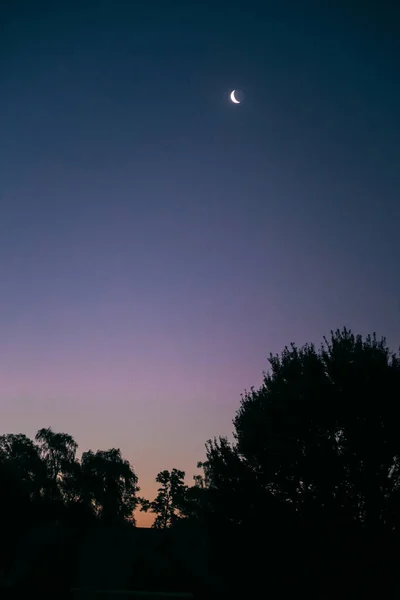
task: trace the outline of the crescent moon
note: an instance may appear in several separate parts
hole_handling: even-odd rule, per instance
[[[237,90],[233,90],[230,95],[230,98],[233,103],[235,103],[239,104],[241,102],[235,98],[235,91]]]

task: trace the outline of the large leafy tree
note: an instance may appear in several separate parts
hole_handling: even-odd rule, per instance
[[[108,523],[135,522],[133,513],[137,505],[138,479],[129,462],[122,457],[120,451],[115,449],[93,452],[85,452],[80,462],[76,457],[77,443],[69,434],[55,432],[50,428],[39,429],[34,442],[22,434],[9,434],[0,436],[0,511],[4,524],[13,528],[29,527],[32,523],[44,520],[85,525],[95,518]]]
[[[57,502],[64,506],[78,499],[79,495],[79,474],[80,468],[76,456],[78,445],[70,434],[54,432],[51,428],[41,428],[36,435],[36,441],[39,446],[40,455],[46,467],[49,483],[49,496],[53,502]]]
[[[57,481],[68,467],[75,462],[76,452],[78,446],[73,437],[65,433],[56,433],[50,428],[41,428],[36,435],[36,441],[39,443],[42,459],[46,462],[49,475],[52,480]]]
[[[320,526],[396,526],[400,486],[400,442],[399,429],[400,359],[389,350],[384,339],[378,340],[375,335],[364,339],[347,329],[332,333],[319,349],[312,345],[286,347],[281,355],[270,355],[270,371],[265,374],[262,386],[245,393],[234,421],[234,441],[231,445],[225,438],[208,442],[206,468],[208,493],[207,500],[215,512],[223,507],[228,518],[240,524],[251,516],[265,519],[266,513],[262,508],[272,504],[276,516],[277,506],[286,520],[290,514],[301,524]]]
[[[38,446],[26,436],[22,434],[5,434],[0,437],[0,461],[4,469],[8,470],[10,475],[12,474],[18,482],[20,486],[31,500],[37,500],[40,496],[41,491],[46,484],[46,469],[41,459]]]
[[[46,468],[41,460],[37,446],[29,438],[22,434],[8,434],[0,436],[0,526],[2,534],[0,545],[0,568],[11,569],[13,550],[17,544],[20,536],[35,523],[39,522],[46,513],[46,507],[43,501],[43,491],[47,485],[47,477]]]
[[[219,437],[206,445],[207,460],[203,463],[204,475],[188,493],[192,499],[191,508],[195,515],[207,515],[206,522],[216,524],[215,562],[228,578],[234,567],[245,592],[250,580],[262,584],[268,564],[268,581],[282,592],[287,582],[290,593],[298,592],[302,585],[321,594],[326,569],[335,571],[340,589],[344,589],[351,577],[359,588],[362,582],[366,591],[372,580],[370,565],[380,573],[379,578],[391,577],[391,562],[398,552],[397,542],[400,525],[400,358],[389,350],[384,339],[378,339],[375,335],[364,338],[345,329],[334,332],[318,349],[310,343],[300,348],[294,345],[285,348],[281,355],[270,355],[270,367],[259,389],[252,388],[244,394],[234,420],[234,442]],[[284,574],[289,563],[295,583],[293,588]],[[313,576],[307,576],[309,565],[313,565]],[[218,551],[222,542],[226,548],[225,554]]]
[[[399,357],[390,352],[384,339],[378,340],[375,335],[364,338],[345,329],[332,333],[319,350],[313,344],[298,348],[294,345],[285,349],[281,356],[270,356],[271,369],[259,390],[252,390],[244,396],[234,422],[236,438],[235,448],[246,463],[256,475],[261,485],[275,496],[292,506],[305,522],[335,523],[339,524],[382,525],[393,519],[391,507],[400,487],[400,446],[399,425],[400,364]]]
[[[135,524],[134,511],[139,501],[137,495],[139,489],[137,476],[129,462],[123,458],[119,449],[114,448],[106,451],[99,450],[95,453],[91,451],[83,453],[81,461],[82,493],[85,499],[94,509],[96,516],[105,523],[111,523],[128,522]]]
[[[0,496],[1,514],[0,518],[3,522],[4,527],[11,527],[17,529],[25,525],[34,515],[38,516],[42,511],[42,499],[43,491],[47,486],[47,475],[45,465],[41,460],[38,447],[26,436],[22,434],[5,434],[0,437],[0,483],[1,487]]]

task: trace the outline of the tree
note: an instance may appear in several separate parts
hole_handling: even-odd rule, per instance
[[[156,478],[156,482],[160,484],[157,495],[154,501],[150,502],[142,500],[142,510],[146,511],[149,510],[157,515],[152,527],[159,529],[163,529],[174,526],[181,516],[181,512],[184,510],[187,487],[184,482],[185,472],[174,468],[171,472],[167,470],[161,471]]]
[[[21,536],[36,523],[40,521],[45,513],[45,508],[42,495],[47,483],[45,466],[41,460],[37,446],[29,438],[22,434],[8,434],[0,436],[0,526],[2,534],[0,546],[0,569],[8,570],[12,567],[13,553]]]
[[[47,484],[45,464],[41,461],[38,447],[26,436],[22,434],[5,434],[0,437],[0,448],[1,516],[4,521],[4,526],[15,528],[27,524],[34,512],[38,512],[42,503],[42,493]]]
[[[204,464],[207,481],[208,501],[215,513],[219,504],[232,522],[242,523],[251,515],[262,514],[267,503],[280,507],[285,520],[291,515],[304,525],[345,526],[395,526],[397,519],[395,507],[400,495],[400,438],[398,430],[400,407],[398,400],[400,389],[400,359],[387,348],[385,339],[378,340],[375,335],[364,338],[345,329],[336,331],[318,350],[311,344],[298,349],[294,344],[285,348],[281,356],[270,355],[270,372],[265,374],[262,387],[245,392],[234,420],[234,441],[231,445],[224,437],[206,444],[207,460]]]
[[[92,450],[83,453],[81,461],[83,493],[85,501],[93,506],[96,516],[102,521],[108,523],[117,523],[126,522],[135,523],[133,513],[139,501],[137,493],[140,489],[138,485],[138,479],[133,469],[128,461],[123,459],[120,450],[115,448],[105,451],[98,450],[95,454]]]
[[[37,432],[36,443],[22,434],[9,434],[0,436],[0,512],[5,521],[15,527],[16,521],[27,526],[29,520],[38,522],[43,520],[84,525],[89,523],[95,518],[107,523],[135,522],[133,512],[139,502],[136,495],[139,490],[137,477],[128,461],[122,458],[120,450],[113,449],[94,453],[90,451],[83,454],[80,462],[76,457],[77,444],[70,434],[56,433],[50,428],[43,428]]]
[[[74,439],[68,434],[55,432],[50,428],[41,428],[36,435],[36,440],[39,444],[41,456],[47,465],[49,476],[54,482],[62,478],[64,471],[69,469],[70,465],[75,462],[76,451],[78,446]]]
[[[4,468],[7,468],[14,476],[31,500],[37,500],[40,496],[41,491],[46,482],[46,473],[45,466],[41,460],[38,446],[33,443],[28,437],[22,434],[5,434],[0,437],[0,461]]]
[[[37,433],[35,438],[39,445],[39,450],[42,460],[46,466],[49,483],[48,495],[51,501],[60,505],[66,505],[70,502],[75,499],[78,494],[77,485],[77,480],[79,468],[79,464],[76,458],[76,453],[78,446],[73,437],[68,434],[55,432],[50,428],[42,428]]]
[[[294,345],[285,349],[281,356],[270,356],[271,372],[265,375],[262,387],[257,392],[253,389],[243,397],[240,408],[234,421],[237,451],[256,474],[263,486],[284,502],[290,503],[305,522],[337,523],[348,526],[353,523],[383,525],[391,519],[388,511],[391,499],[397,498],[400,485],[400,438],[398,428],[400,405],[398,401],[400,389],[400,359],[387,348],[385,339],[377,340],[376,336],[368,336],[365,340],[346,329],[333,333],[318,351],[312,344],[299,349]]]
[[[36,588],[31,576],[25,581],[26,569],[31,569],[42,583],[39,564],[35,564],[37,545],[30,542],[36,538],[42,542],[48,536],[61,542],[70,525],[75,530],[81,531],[97,522],[115,524],[135,524],[133,512],[138,502],[136,495],[138,491],[137,477],[128,461],[123,459],[119,450],[112,449],[107,451],[89,452],[84,453],[80,462],[76,457],[77,444],[69,434],[57,433],[48,428],[39,430],[36,443],[22,434],[9,434],[0,436],[0,527],[2,534],[0,546],[0,596],[8,596],[11,586],[18,597],[25,583],[30,590]],[[47,579],[53,575],[58,580],[62,570],[66,576],[70,566],[68,561],[62,563],[54,559],[50,574],[46,573]],[[22,550],[24,567],[21,572],[19,554]],[[61,552],[70,551],[70,540]],[[50,553],[57,554],[58,541]]]
[[[252,388],[244,394],[234,420],[234,438],[232,444],[222,437],[206,444],[205,474],[207,483],[198,511],[205,510],[220,522],[234,527],[226,563],[226,577],[232,570],[232,561],[238,557],[243,574],[242,583],[245,590],[250,574],[255,583],[257,572],[261,582],[265,574],[265,565],[270,564],[269,581],[276,580],[280,590],[285,579],[282,565],[290,564],[297,591],[309,565],[324,580],[324,568],[343,576],[339,589],[351,575],[360,587],[360,572],[365,586],[369,586],[370,561],[383,580],[388,574],[392,549],[400,532],[400,430],[400,358],[388,349],[385,340],[374,335],[363,338],[346,329],[332,332],[319,349],[310,343],[298,349],[293,343],[279,355],[270,355],[270,368],[258,390]],[[321,596],[318,579],[315,575],[302,583],[308,587],[312,584]],[[222,557],[216,551],[216,563]],[[225,533],[218,540],[228,539]]]

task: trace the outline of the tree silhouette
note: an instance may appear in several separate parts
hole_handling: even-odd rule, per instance
[[[69,434],[63,433],[56,433],[50,428],[42,428],[37,433],[35,438],[38,443],[40,455],[43,462],[46,466],[47,471],[49,495],[52,502],[57,503],[62,506],[74,500],[79,493],[77,489],[77,481],[79,468],[79,464],[76,458],[76,453],[78,446],[74,439]]]
[[[46,462],[50,479],[55,481],[62,476],[64,471],[69,465],[75,461],[76,450],[78,446],[74,439],[69,434],[61,433],[56,433],[50,428],[41,428],[36,435],[36,441],[39,442],[41,457]]]
[[[6,596],[13,589],[14,597],[24,597],[28,591],[23,591],[25,585],[30,593],[37,585],[42,589],[44,576],[47,585],[51,580],[56,584],[60,577],[68,581],[70,577],[71,562],[68,549],[71,542],[65,540],[66,532],[71,529],[80,535],[96,524],[135,526],[134,511],[138,503],[137,494],[139,490],[137,477],[128,461],[123,458],[117,449],[84,453],[80,462],[76,456],[77,444],[69,434],[55,432],[49,427],[38,431],[35,442],[22,434],[8,434],[0,436],[0,525],[2,536],[0,547],[0,597]],[[60,552],[64,558],[61,562],[54,558],[50,572],[35,563],[35,552],[24,550],[24,569],[19,563],[22,548],[29,546],[36,537],[42,541],[47,536],[54,541],[54,552]],[[24,573],[25,568],[30,569],[29,582]]]
[[[270,356],[271,371],[265,375],[262,387],[245,392],[234,421],[234,443],[230,444],[225,437],[210,441],[206,445],[207,460],[202,464],[207,482],[208,500],[216,511],[219,503],[231,520],[240,524],[268,501],[278,502],[305,524],[377,526],[394,525],[393,505],[397,502],[400,486],[400,438],[398,428],[400,406],[397,399],[400,391],[400,359],[387,348],[385,341],[369,335],[365,340],[346,329],[332,333],[319,350],[312,345],[286,347],[281,356]]]
[[[135,521],[133,513],[139,501],[137,493],[140,489],[137,484],[138,479],[129,462],[122,458],[120,450],[115,448],[105,451],[98,450],[95,454],[91,451],[83,453],[81,461],[83,488],[82,492],[85,498],[94,508],[96,516],[105,523],[120,523],[126,520],[134,525]]]
[[[262,485],[285,502],[289,502],[306,522],[319,519],[348,525],[352,523],[382,525],[390,518],[388,512],[390,500],[397,492],[400,482],[399,462],[400,456],[399,418],[400,364],[399,358],[390,352],[384,339],[368,336],[365,340],[346,329],[332,334],[319,351],[311,344],[299,349],[294,345],[285,349],[281,356],[270,356],[271,372],[265,375],[263,385],[258,391],[252,390],[245,395],[235,419],[236,449],[257,476]]]
[[[278,594],[297,593],[303,588],[312,597],[329,597],[326,582],[333,571],[338,588],[330,595],[355,595],[348,582],[352,580],[358,595],[366,595],[375,579],[379,588],[383,580],[395,586],[394,564],[400,549],[400,444],[399,428],[400,406],[400,357],[389,350],[384,339],[378,340],[375,335],[364,338],[345,328],[332,333],[318,349],[311,343],[299,348],[293,344],[269,359],[270,367],[259,389],[252,388],[243,395],[235,417],[233,442],[222,436],[206,442],[206,460],[197,464],[203,473],[194,476],[194,485],[187,487],[184,481],[185,473],[177,469],[161,471],[155,478],[159,486],[156,498],[151,502],[139,497],[138,479],[130,463],[115,449],[84,452],[80,460],[76,457],[77,443],[70,435],[45,428],[39,430],[34,441],[22,434],[0,435],[0,523],[2,534],[0,549],[0,569],[9,562],[16,540],[38,525],[86,528],[94,523],[135,526],[134,511],[138,506],[155,514],[154,528],[163,529],[188,524],[187,530],[209,535],[207,547],[209,565],[229,584],[229,594],[252,596],[267,579],[270,592],[275,585]]]
[[[170,473],[168,470],[161,471],[156,478],[156,482],[160,484],[156,498],[151,502],[141,499],[141,510],[145,511],[149,510],[157,515],[152,527],[159,529],[163,529],[174,526],[181,517],[181,512],[184,510],[187,487],[184,482],[185,472],[174,468]]]
[[[42,512],[43,499],[43,493],[47,486],[46,469],[40,458],[38,447],[27,437],[22,434],[7,434],[0,436],[0,480],[1,484],[0,501],[0,519],[3,524],[3,536],[6,529],[15,533],[28,525],[29,521],[36,520]]]
[[[113,449],[94,453],[90,451],[84,453],[80,462],[76,457],[77,443],[69,434],[57,433],[50,428],[44,428],[39,430],[36,436],[36,443],[23,434],[8,434],[0,436],[0,469],[1,485],[0,500],[1,516],[4,520],[4,526],[15,527],[28,527],[35,522],[46,521],[63,522],[82,525],[97,519],[106,523],[125,523],[136,524],[133,513],[138,503],[137,493],[139,490],[137,477],[128,461],[122,458],[120,450]]]
[[[273,575],[282,583],[281,565],[289,562],[300,580],[307,571],[307,565],[312,564],[315,574],[307,584],[317,586],[327,569],[335,568],[343,583],[350,575],[355,582],[362,572],[362,583],[367,588],[372,564],[382,579],[390,562],[390,549],[399,532],[400,470],[399,400],[400,392],[400,358],[389,350],[384,339],[378,340],[375,335],[364,338],[345,328],[332,333],[319,349],[312,345],[286,347],[281,355],[270,355],[270,368],[258,390],[253,388],[244,394],[234,421],[234,441],[219,438],[207,443],[201,503],[192,504],[199,514],[205,511],[217,523],[238,528],[232,535],[233,550],[226,562],[226,575],[232,568],[233,560],[239,555],[243,572],[262,573],[266,563],[271,564],[270,582]],[[263,535],[274,548],[273,555],[260,551],[256,536]],[[292,549],[301,546],[301,552],[291,556]]]
[[[44,465],[41,460],[38,446],[33,443],[28,437],[22,434],[5,434],[0,437],[0,461],[4,468],[8,469],[9,473],[13,475],[27,496],[32,501],[36,501],[40,498],[42,490],[46,485],[46,470]]]

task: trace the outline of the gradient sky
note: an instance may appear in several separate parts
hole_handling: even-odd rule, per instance
[[[278,352],[289,342],[321,341],[323,335],[344,324],[363,334],[374,330],[396,348],[400,340],[400,97],[396,3],[364,2],[224,2],[120,1],[40,2],[12,2],[0,11],[0,385],[1,431],[33,434],[45,425],[74,435],[81,449],[119,447],[135,467],[144,495],[153,496],[157,471],[176,467],[186,470],[190,480],[208,437],[232,432],[231,422],[244,389],[259,384],[270,352]],[[227,100],[233,87],[244,91],[246,100],[238,107]]]

